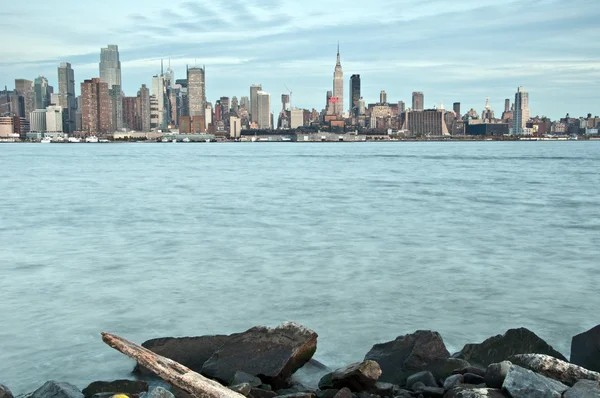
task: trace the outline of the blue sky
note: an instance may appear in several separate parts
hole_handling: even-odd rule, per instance
[[[26,0],[4,4],[0,28],[4,33],[0,45],[0,85],[13,88],[15,78],[32,79],[43,73],[56,87],[58,62],[67,61],[73,65],[77,86],[85,79],[98,76],[99,49],[109,44],[119,44],[125,95],[135,95],[142,82],[150,86],[151,76],[160,71],[160,58],[170,59],[177,79],[185,76],[185,64],[207,65],[207,98],[213,103],[219,96],[249,96],[249,85],[260,82],[272,96],[272,108],[277,111],[286,85],[293,90],[292,105],[320,110],[324,107],[326,91],[331,89],[337,40],[340,44],[347,104],[350,75],[361,74],[363,96],[368,103],[377,101],[381,90],[386,90],[390,102],[403,100],[409,105],[412,91],[424,91],[426,107],[443,102],[448,110],[454,101],[461,101],[463,112],[473,107],[481,114],[487,95],[496,114],[502,113],[504,98],[513,98],[517,87],[523,85],[530,94],[531,113],[558,118],[569,112],[573,117],[600,113],[600,0],[373,0],[360,2],[349,0],[244,0],[132,1]]]

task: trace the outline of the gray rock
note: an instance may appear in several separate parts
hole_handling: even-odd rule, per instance
[[[353,395],[357,398],[380,398],[378,395],[370,393],[366,391],[362,391],[360,392],[359,392],[355,395]]]
[[[507,374],[513,364],[509,361],[502,361],[504,362],[490,364],[488,367],[484,376],[484,380],[488,387],[495,388],[501,388],[503,384]]]
[[[484,377],[486,370],[478,367],[472,366],[467,366],[453,371],[453,374],[461,374],[463,375],[469,373],[477,375]]]
[[[557,351],[534,333],[525,328],[510,329],[503,335],[498,335],[490,338],[479,344],[468,344],[458,353],[454,356],[466,360],[470,363],[485,368],[492,363],[497,363],[507,359],[512,355],[532,353],[546,354],[562,360],[566,360],[564,356]]]
[[[324,390],[317,390],[316,392],[316,396],[319,398],[334,398],[336,395],[340,390],[338,389],[326,389]]]
[[[10,389],[4,385],[0,384],[0,398],[13,398],[13,395]]]
[[[412,388],[417,382],[423,383],[424,386],[434,387],[438,387],[436,380],[432,373],[428,371],[422,371],[409,376],[406,383],[406,388],[415,390]]]
[[[382,397],[390,397],[390,398],[394,396],[394,391],[395,385],[394,385],[390,383],[380,382],[379,381],[375,383],[375,384],[369,391],[370,393],[381,396]]]
[[[47,381],[47,382],[31,394],[31,398],[50,398],[48,397],[57,398],[84,398],[84,395],[80,392],[78,388],[71,384],[65,382]]]
[[[445,391],[443,388],[426,386],[426,387],[421,390],[421,393],[424,397],[429,398],[440,398],[444,397],[445,393]]]
[[[277,394],[273,391],[265,390],[257,388],[252,388],[250,394],[247,396],[254,398],[274,398]]]
[[[119,393],[130,394],[137,394],[148,391],[148,383],[140,380],[116,380],[112,381],[94,381],[81,391],[86,398],[90,398],[99,393],[111,393],[115,394]]]
[[[352,398],[353,396],[353,394],[348,387],[343,387],[335,394],[334,398]]]
[[[252,386],[248,383],[242,383],[237,385],[229,386],[228,388],[236,392],[245,396],[249,395],[252,389]]]
[[[424,383],[419,381],[415,383],[411,386],[411,389],[415,392],[419,393],[426,387]]]
[[[589,380],[600,381],[600,373],[588,370],[580,366],[563,361],[550,356],[537,354],[523,354],[510,357],[510,361],[515,364],[543,375],[562,382],[570,386],[574,385],[577,381],[582,379]]]
[[[485,382],[484,377],[476,374],[470,373],[466,373],[463,375],[464,379],[464,383],[467,384],[471,384],[475,385],[484,384]]]
[[[567,390],[569,387],[559,382],[533,372],[513,364],[508,373],[503,384],[503,390],[508,392],[512,398],[560,398],[563,392]]]
[[[261,384],[258,388],[269,391],[272,391],[273,390],[271,386],[272,385],[266,384]]]
[[[464,383],[464,378],[462,374],[454,374],[456,375],[452,375],[445,379],[444,383],[443,384],[443,388],[446,390],[451,390],[460,385]]]
[[[92,398],[111,398],[116,394],[109,392],[101,392],[93,395]],[[146,393],[144,393],[144,392],[139,395],[141,396]]]
[[[253,387],[258,387],[262,385],[261,379],[257,377],[242,371],[236,371],[229,383],[229,385],[236,385],[244,383],[248,383]]]
[[[565,392],[563,396],[565,398],[600,398],[600,383],[596,381],[588,380],[580,380],[570,389]]]
[[[445,398],[506,398],[507,396],[503,394],[500,389],[482,388],[464,388],[460,387],[452,390],[448,392],[445,396]]]
[[[394,398],[414,398],[415,394],[411,391],[410,391],[403,389],[397,389],[394,393]]]
[[[283,395],[279,395],[279,394],[276,396],[283,398],[313,398],[315,397],[315,393],[311,392],[297,392],[295,393],[287,394]]]
[[[139,398],[174,398],[174,395],[170,392],[162,387],[157,387],[153,388],[147,392],[141,394]]]
[[[343,368],[338,369],[331,373],[324,376],[319,383],[319,389],[335,388],[340,389],[347,386],[352,391],[357,392],[369,390],[375,385],[381,375],[381,370],[377,362],[371,360],[367,360],[359,363],[355,363]]]
[[[450,357],[445,359],[437,360],[427,365],[425,370],[432,372],[436,380],[445,380],[449,376],[455,373],[459,369],[466,369],[470,367],[470,364],[466,360],[455,358]]]
[[[225,342],[203,365],[201,373],[209,377],[225,383],[231,380],[236,371],[242,371],[255,376],[259,376],[263,382],[272,385],[274,389],[283,388],[292,374],[309,361],[316,350],[317,344],[317,334],[313,331],[295,323],[289,322],[274,328],[269,328],[260,326],[252,328],[245,332],[232,335]]]
[[[600,325],[599,325],[591,329],[572,338],[571,349],[571,363],[578,365],[590,370],[600,372]]]
[[[424,370],[429,370],[428,367],[433,364],[445,361],[450,355],[439,333],[431,331],[418,331],[414,333],[398,337],[394,340],[389,342],[374,345],[370,351],[365,355],[365,360],[374,360],[379,364],[382,370],[382,374],[380,381],[403,385],[411,374]]]

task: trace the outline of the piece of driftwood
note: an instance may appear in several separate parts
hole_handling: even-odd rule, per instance
[[[159,355],[143,347],[116,335],[104,332],[102,332],[102,340],[108,345],[135,360],[141,365],[155,373],[158,376],[171,384],[184,390],[196,398],[247,398],[242,395],[212,380],[208,379],[184,366],[170,359]]]

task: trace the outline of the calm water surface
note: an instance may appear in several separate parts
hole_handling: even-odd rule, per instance
[[[600,323],[600,142],[478,143],[242,144],[146,144],[66,145],[0,144],[0,380],[18,394],[33,390],[49,379],[69,381],[83,389],[90,381],[128,377],[133,363],[101,342],[100,331],[109,331],[139,342],[155,337],[231,333],[259,324],[274,325],[292,319],[319,332],[317,358],[333,367],[361,359],[372,345],[421,328],[440,331],[451,351],[520,325],[530,328],[567,355],[571,336]]]

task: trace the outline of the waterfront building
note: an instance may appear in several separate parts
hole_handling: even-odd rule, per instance
[[[290,128],[293,129],[304,126],[304,111],[301,109],[295,108],[290,110]]]
[[[386,94],[385,90],[381,90],[380,95],[380,104],[387,104],[387,92]]]
[[[13,137],[14,133],[15,135],[14,128],[14,118],[11,116],[0,116],[0,138],[8,138]]]
[[[33,132],[42,133],[46,131],[46,109],[37,109],[30,113],[30,131]]]
[[[118,85],[113,85],[112,88],[109,88],[109,93],[111,105],[111,131],[120,131],[123,127],[123,99],[121,87]]]
[[[138,130],[137,123],[137,116],[138,112],[137,107],[137,97],[122,97],[123,122],[123,127],[129,130]]]
[[[155,95],[150,95],[150,128],[151,130],[158,129],[159,127],[159,114],[158,101]]]
[[[448,135],[449,133],[444,117],[445,113],[444,109],[431,109],[429,110],[406,112],[405,115],[402,128],[404,130],[409,130],[413,135],[432,136],[437,136]]]
[[[35,109],[45,109],[50,103],[51,91],[50,93],[48,81],[44,76],[40,76],[34,80],[34,103]]]
[[[509,125],[505,123],[467,123],[465,126],[465,134],[475,136],[503,136],[509,134]]]
[[[74,72],[69,62],[60,62],[58,69],[58,105],[62,107],[66,115],[64,129],[65,133],[73,133],[76,128],[75,116],[77,111],[77,107],[75,93],[75,85]]]
[[[358,102],[361,97],[361,83],[359,74],[355,74],[351,76],[350,83],[350,108],[352,113],[358,114]]]
[[[204,114],[205,120],[205,129],[208,130],[209,126],[209,125],[213,123],[213,111],[212,104],[207,102],[205,110],[205,116]]]
[[[240,138],[241,136],[241,121],[239,117],[235,116],[230,116],[229,121],[229,132],[230,138]]]
[[[187,68],[187,87],[188,109],[188,116],[205,116],[206,108],[205,73],[205,68],[195,67]]]
[[[515,97],[513,116],[513,135],[520,135],[524,134],[524,130],[528,121],[530,116],[529,103],[529,98],[528,94],[522,86],[517,89]]]
[[[190,121],[191,127],[191,133],[194,134],[200,134],[206,132],[207,128],[207,124],[205,118],[205,116],[193,116]]]
[[[107,83],[107,89],[111,89],[115,86],[122,87],[121,74],[121,65],[119,56],[118,45],[109,45],[105,48],[101,48],[99,68],[100,78],[100,83]]]
[[[63,124],[63,108],[58,105],[47,106],[46,113],[46,132],[54,134],[57,133],[64,133]]]
[[[424,96],[423,92],[418,91],[412,93],[412,111],[423,111],[424,109]]]
[[[139,123],[137,123],[137,128],[143,132],[149,132],[151,128],[151,115],[150,94],[150,90],[143,84],[137,94],[139,105]]]
[[[249,108],[251,121],[256,123],[258,120],[258,92],[263,90],[262,89],[262,85],[260,84],[254,84],[250,86],[250,110]]]
[[[99,78],[92,78],[81,83],[81,99],[82,123],[82,130],[88,134],[107,133],[112,130],[112,110],[111,99],[109,93],[108,84],[101,82]]]
[[[24,101],[24,97],[19,94],[17,90],[4,90],[0,92],[0,116],[15,116],[24,117],[25,109]]]
[[[24,117],[29,121],[30,113],[35,110],[35,103],[34,86],[33,81],[25,79],[15,79],[15,88],[18,93],[23,97],[24,101]]]
[[[270,94],[261,90],[257,92],[257,121],[259,129],[270,129],[272,125],[271,124],[270,99]]]
[[[341,64],[339,48],[339,44],[338,42],[337,52],[337,56],[336,65],[334,69],[333,88],[333,96],[335,99],[333,102],[333,114],[339,116],[343,115],[344,109],[343,88],[344,84],[343,79],[343,72]]]

